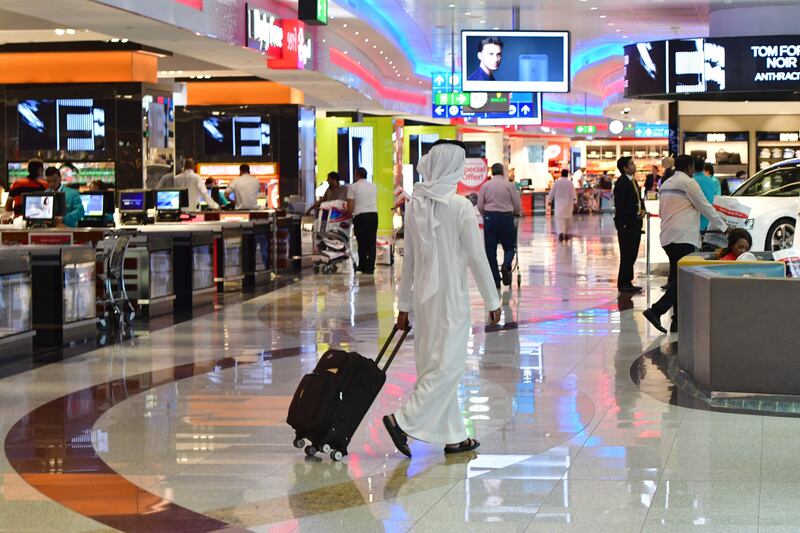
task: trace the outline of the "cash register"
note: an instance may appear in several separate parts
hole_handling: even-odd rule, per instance
[[[66,207],[65,196],[63,192],[46,191],[48,192],[27,193],[22,195],[23,207],[23,218],[29,227],[38,228],[55,227],[59,217],[64,217],[66,212]]]
[[[84,215],[77,225],[80,227],[100,227],[113,226],[113,215],[115,207],[115,200],[113,191],[92,191],[79,194],[84,210]]]
[[[180,220],[180,216],[183,208],[188,208],[188,189],[175,189],[173,190],[159,190],[155,191],[156,222],[176,222]]]
[[[122,225],[143,225],[147,223],[147,211],[149,204],[148,200],[150,196],[146,190],[142,189],[129,189],[119,191],[119,207]]]

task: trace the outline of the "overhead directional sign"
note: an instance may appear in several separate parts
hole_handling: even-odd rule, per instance
[[[434,103],[432,107],[432,116],[435,118],[445,119],[450,118],[458,118],[462,116],[462,106],[456,105],[438,105]]]
[[[590,135],[596,133],[597,129],[595,125],[587,124],[583,124],[575,126],[575,133],[581,135]]]
[[[541,108],[541,94],[535,93],[509,93],[509,101],[508,110],[504,113],[476,113],[466,118],[471,119],[476,119],[479,125],[537,125],[542,123]]]

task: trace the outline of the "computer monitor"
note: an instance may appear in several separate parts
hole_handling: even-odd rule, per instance
[[[114,201],[113,192],[107,191],[92,191],[80,194],[80,198],[83,205],[85,218],[99,218],[114,212]]]
[[[64,216],[65,212],[65,206],[64,193],[58,192],[43,192],[35,193],[23,194],[23,216],[24,220],[32,222],[47,222],[52,221],[59,216]]]
[[[156,191],[155,206],[158,211],[180,211],[181,208],[188,206],[188,191],[185,189],[179,189],[175,190],[162,190]]]
[[[124,190],[119,192],[119,208],[121,213],[141,213],[147,211],[146,190]]]

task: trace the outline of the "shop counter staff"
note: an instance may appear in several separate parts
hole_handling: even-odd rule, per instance
[[[193,159],[187,158],[184,162],[184,171],[174,177],[173,184],[176,189],[188,189],[188,205],[190,211],[198,211],[201,199],[204,199],[210,209],[219,209],[219,205],[210,195],[201,176],[194,172],[195,163]]]
[[[234,202],[236,210],[254,210],[258,209],[257,199],[261,186],[259,181],[250,175],[250,166],[243,163],[240,167],[240,176],[230,183],[226,189],[224,195],[228,200]]]
[[[63,224],[68,227],[77,227],[78,223],[84,215],[84,209],[80,197],[80,193],[75,189],[62,185],[61,171],[57,168],[51,166],[46,169],[45,174],[46,181],[50,190],[64,193],[65,197],[65,214],[63,220]]]
[[[375,265],[377,229],[378,225],[377,192],[376,186],[367,180],[367,170],[360,166],[354,173],[355,182],[347,189],[348,209],[353,215],[353,227],[358,246],[358,255],[359,259],[357,270],[365,274],[373,274]]]
[[[22,179],[19,179],[12,184],[9,190],[9,194],[5,209],[4,218],[12,218],[15,216],[22,216],[23,212],[22,195],[37,192],[43,192],[48,188],[44,180],[44,165],[42,161],[38,160],[31,160],[28,164],[28,176]]]

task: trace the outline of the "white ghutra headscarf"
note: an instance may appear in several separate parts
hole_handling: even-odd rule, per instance
[[[411,202],[413,220],[417,228],[418,242],[414,244],[419,247],[422,264],[418,271],[422,276],[415,285],[422,290],[421,302],[426,302],[439,290],[439,256],[436,231],[440,223],[436,215],[438,203],[447,204],[456,192],[458,183],[464,177],[465,150],[454,144],[438,144],[433,147],[429,153],[420,159],[416,168],[425,181],[415,184]]]

